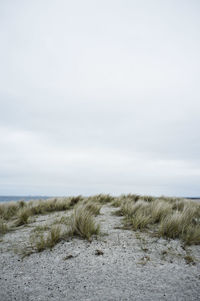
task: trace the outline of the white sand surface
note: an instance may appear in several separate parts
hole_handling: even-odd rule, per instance
[[[91,242],[76,238],[61,242],[54,247],[52,251],[46,250],[40,253],[35,253],[23,259],[20,254],[13,252],[28,242],[30,233],[34,226],[49,223],[55,218],[64,214],[58,213],[38,217],[35,223],[22,227],[15,231],[5,234],[0,244],[0,301],[25,300],[34,301],[91,300],[146,300],[159,301],[163,300],[172,301],[195,301],[200,300],[200,246],[191,246],[184,250],[179,240],[172,240],[158,239],[145,233],[119,229],[122,218],[111,214],[117,209],[104,205],[101,210],[101,214],[95,218],[100,224],[103,235]],[[184,257],[189,254],[195,260],[195,264],[187,264]],[[97,250],[103,251],[103,255],[96,255]]]

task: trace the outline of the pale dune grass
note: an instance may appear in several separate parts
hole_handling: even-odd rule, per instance
[[[99,211],[101,206],[97,204],[92,204],[93,206],[89,206],[92,205],[87,203],[83,204],[76,206],[71,216],[63,216],[59,219],[56,219],[49,227],[48,225],[38,226],[33,230],[30,236],[30,246],[24,249],[23,255],[30,255],[31,253],[43,251],[47,249],[51,249],[58,243],[62,240],[68,239],[75,236],[79,237],[84,239],[91,240],[93,235],[98,235],[100,231],[100,226],[95,223],[94,217]]]
[[[87,198],[88,201],[95,202],[102,204],[106,204],[112,202],[115,198],[112,196],[108,194],[98,194],[100,195],[95,195]]]
[[[6,221],[2,218],[0,218],[0,235],[7,233],[9,230],[8,225],[7,227]]]
[[[145,197],[136,202],[128,199],[122,202],[120,209],[117,213],[124,216],[124,222],[125,226],[133,229],[134,230],[140,230],[149,229],[153,230],[156,234],[165,238],[180,239],[186,244],[200,244],[200,206],[197,202],[186,200],[181,199],[163,198],[152,199]]]
[[[100,212],[102,205],[97,203],[92,202],[88,202],[88,201],[84,204],[85,206],[85,210],[87,210],[91,212],[94,216],[96,216],[100,214]]]
[[[41,233],[37,232],[33,235],[31,235],[30,240],[33,251],[40,252],[45,250],[46,249],[52,249],[56,244],[62,240],[63,236],[63,234],[61,230],[61,227],[57,225],[58,226],[53,226],[50,230],[46,236],[45,233]]]
[[[159,236],[174,239],[180,239],[187,244],[200,244],[200,204],[194,201],[185,200],[180,198],[162,197],[157,198],[150,196],[142,196],[135,194],[122,195],[118,197],[114,197],[107,194],[101,194],[85,198],[81,196],[62,198],[57,198],[27,202],[22,201],[3,204],[0,204],[0,234],[6,233],[11,228],[7,226],[7,221],[11,221],[13,226],[18,226],[25,225],[31,222],[31,217],[35,215],[48,214],[53,212],[70,210],[74,208],[74,211],[70,218],[63,217],[63,221],[59,220],[55,221],[55,224],[62,224],[68,227],[67,235],[78,236],[83,238],[90,239],[93,234],[99,234],[99,226],[95,224],[94,217],[99,214],[102,206],[108,204],[115,207],[119,207],[119,210],[115,211],[116,215],[124,216],[124,226],[136,230],[142,230],[149,229]],[[41,241],[45,240],[41,236]]]
[[[32,215],[31,209],[27,208],[22,208],[18,211],[17,215],[16,226],[20,226],[23,225],[28,224],[29,220],[29,219]]]
[[[44,200],[38,200],[26,202],[23,201],[6,203],[4,204],[0,204],[0,217],[6,220],[9,220],[20,216],[22,213],[31,216],[31,215],[35,215],[44,214],[57,211],[64,211],[73,208],[79,201],[83,200],[83,196],[78,196],[76,197],[60,198],[56,198]]]
[[[0,217],[4,219],[4,220],[8,220],[12,218],[14,215],[15,217],[17,213],[20,208],[20,206],[18,202],[8,202],[10,203],[0,204]]]
[[[172,205],[166,202],[164,202],[160,200],[156,200],[149,204],[150,209],[150,213],[153,223],[157,223],[161,221],[165,216],[169,215],[172,211]]]
[[[87,206],[80,206],[74,210],[74,212],[71,217],[70,224],[70,228],[69,232],[70,236],[78,236],[90,240],[92,235],[98,235],[100,231],[100,226],[98,225],[96,225],[93,214],[90,210],[87,209]]]
[[[147,202],[153,202],[156,198],[152,196],[148,195],[145,195],[140,198]]]

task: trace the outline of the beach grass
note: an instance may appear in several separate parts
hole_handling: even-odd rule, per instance
[[[184,243],[188,245],[195,244],[200,244],[200,205],[196,202],[189,200],[170,198],[151,198],[145,196],[136,201],[132,200],[129,198],[123,200],[120,209],[115,213],[118,215],[124,216],[124,226],[133,230],[150,230],[160,237],[174,239],[181,239]]]
[[[85,239],[90,240],[92,235],[98,235],[100,231],[100,226],[96,224],[94,218],[94,214],[91,210],[87,205],[83,206],[76,208],[71,216],[70,222],[70,226],[69,235],[72,236],[78,236]]]
[[[6,221],[2,218],[0,218],[0,235],[7,233],[9,230],[8,225],[7,227]]]
[[[65,240],[70,238],[77,237],[91,241],[93,235],[98,235],[100,232],[100,225],[96,224],[94,218],[99,212],[101,205],[97,204],[91,204],[87,202],[77,206],[76,205],[70,216],[62,216],[56,219],[49,225],[36,226],[31,232],[29,239],[30,243],[24,250],[23,254],[29,255],[35,252],[41,252],[47,249],[51,249],[62,240]]]
[[[45,233],[37,231],[36,233],[30,236],[30,240],[31,246],[33,251],[37,252],[41,252],[47,249],[51,249],[59,242],[60,242],[63,237],[62,230],[61,232],[61,227],[58,225],[54,226],[49,230],[49,231],[47,235]]]
[[[90,240],[92,236],[99,234],[99,226],[95,222],[95,217],[100,214],[102,206],[107,205],[119,208],[113,213],[123,217],[123,227],[137,231],[149,231],[156,236],[168,239],[180,239],[185,245],[200,244],[200,203],[190,200],[180,199],[182,198],[144,196],[136,194],[132,194],[122,195],[118,197],[114,197],[108,194],[100,194],[95,196],[85,197],[81,196],[56,198],[26,202],[22,201],[0,204],[0,234],[2,235],[16,227],[26,225],[32,222],[32,216],[50,214],[56,212],[64,212],[72,210],[74,211],[67,217],[63,215],[50,226],[62,225],[66,226],[65,236],[78,236],[85,239]],[[47,246],[51,235],[49,234],[47,242],[44,237],[40,237],[41,241],[46,241]]]

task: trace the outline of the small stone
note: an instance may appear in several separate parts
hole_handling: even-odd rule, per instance
[[[100,256],[98,255],[103,255],[105,253],[101,250],[97,249],[95,251],[95,255]]]

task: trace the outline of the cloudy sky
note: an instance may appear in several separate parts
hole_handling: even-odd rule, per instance
[[[159,195],[200,196],[200,28],[200,1],[196,0],[119,0],[84,1],[54,0],[0,0],[0,195],[23,195],[32,194],[61,195],[105,193],[118,194],[130,192]]]

